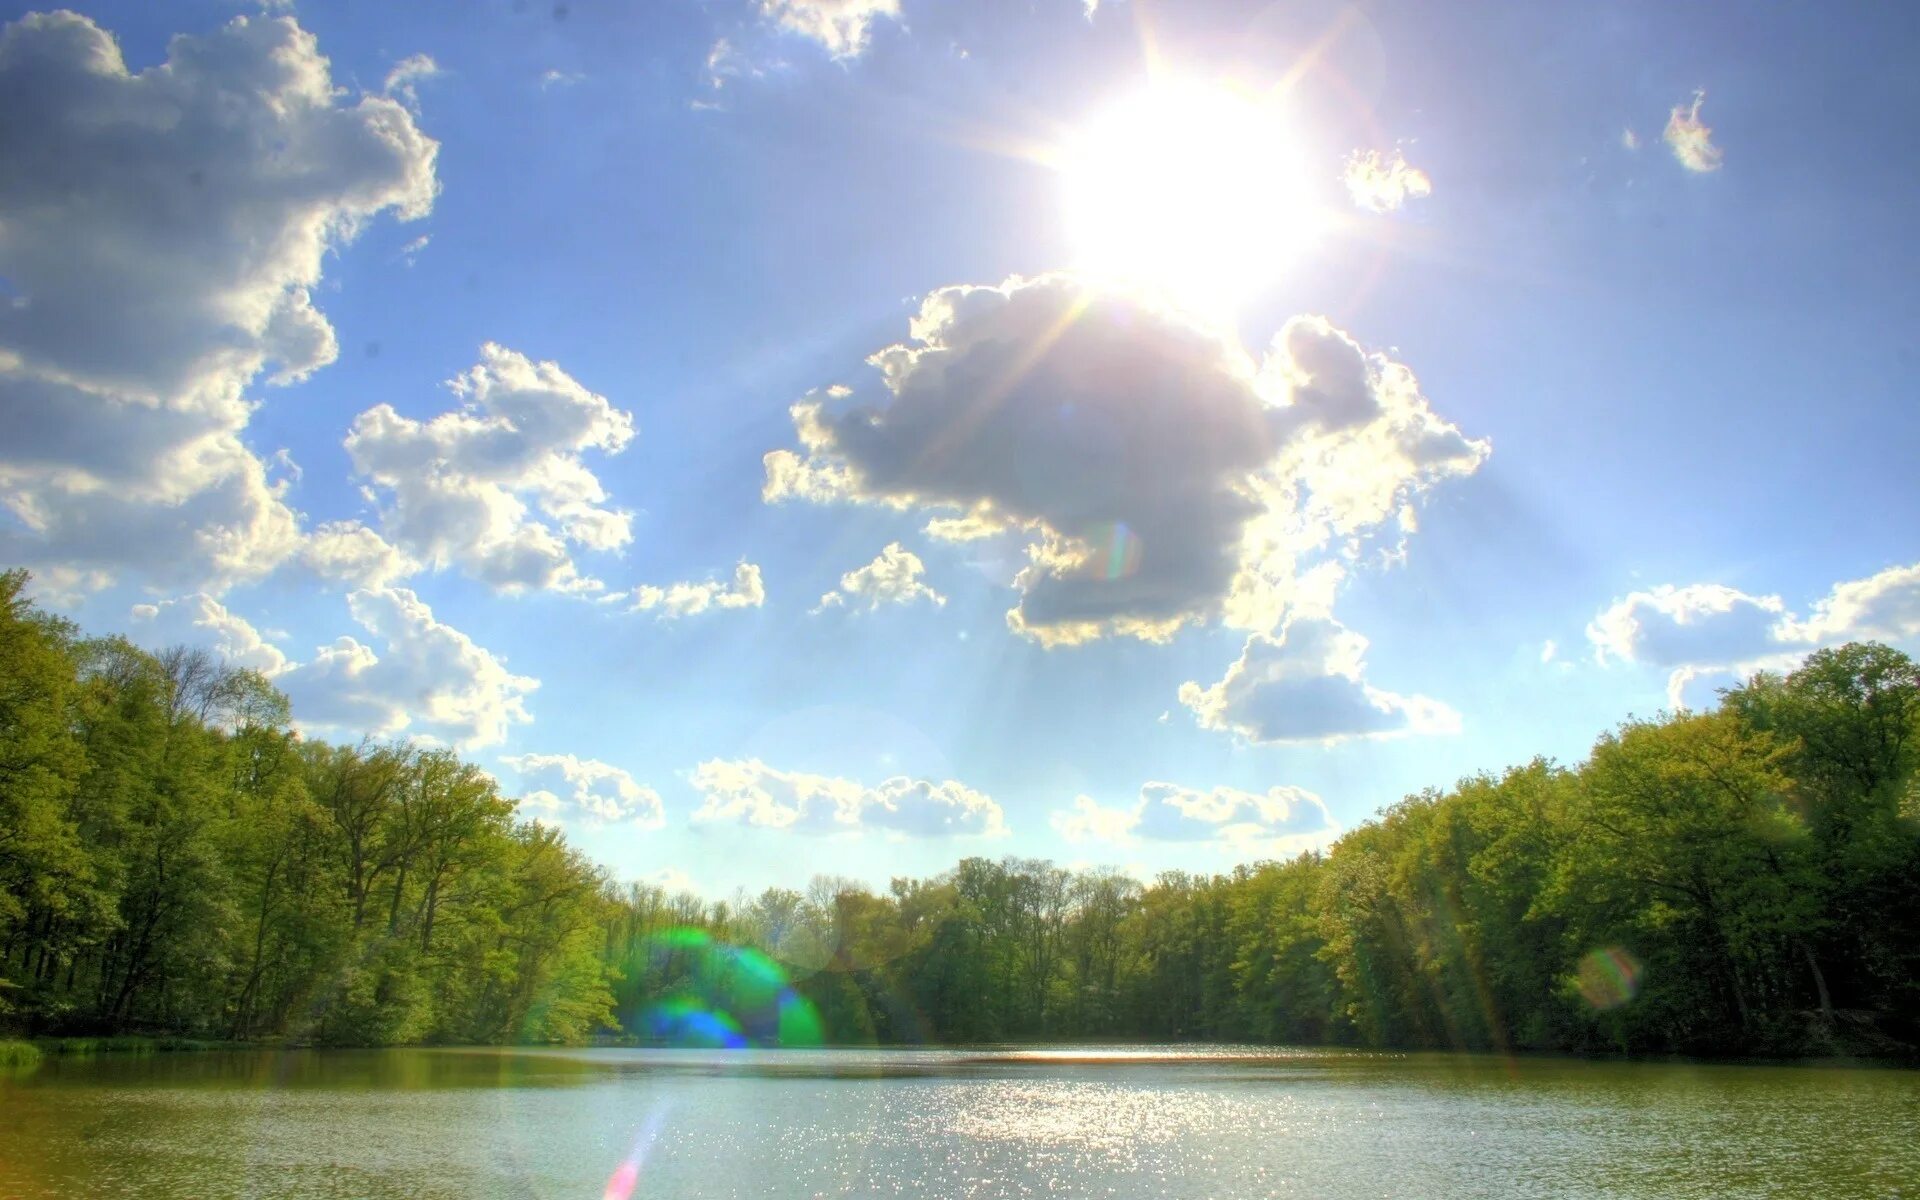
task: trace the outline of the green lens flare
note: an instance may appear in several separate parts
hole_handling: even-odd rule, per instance
[[[1638,990],[1642,974],[1642,966],[1632,954],[1619,945],[1593,949],[1580,959],[1576,973],[1576,984],[1581,995],[1592,1008],[1603,1011],[1619,1007],[1632,999]]]
[[[1096,524],[1086,537],[1095,552],[1091,564],[1095,575],[1108,581],[1115,581],[1133,576],[1140,568],[1143,549],[1143,541],[1122,522]]]
[[[650,975],[651,991],[664,997],[639,1011],[636,1026],[654,1043],[687,1048],[806,1047],[822,1044],[822,1023],[813,1002],[796,991],[784,967],[760,950],[721,942],[702,930],[676,927],[649,938],[645,960],[634,967]]]

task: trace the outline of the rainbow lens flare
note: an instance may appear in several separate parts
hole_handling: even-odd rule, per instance
[[[656,1111],[644,1123],[631,1152],[619,1165],[610,1177],[603,1192],[603,1200],[629,1200],[636,1189],[648,1150],[658,1134],[664,1118],[664,1112]]]
[[[720,942],[704,931],[680,927],[655,936],[648,943],[646,970],[661,981],[664,997],[642,1008],[635,1025],[651,1040],[668,1046],[709,1049],[818,1047],[823,1039],[822,1023],[812,1002],[797,992],[783,967],[758,949]]]
[[[1619,1007],[1632,999],[1637,992],[1643,971],[1641,963],[1629,952],[1619,945],[1594,949],[1582,957],[1577,966],[1576,983],[1581,996],[1596,1010],[1607,1010]]]
[[[1092,547],[1092,554],[1088,562],[1088,568],[1095,577],[1113,581],[1133,576],[1140,568],[1144,544],[1140,538],[1122,522],[1100,523],[1090,529],[1084,540]]]

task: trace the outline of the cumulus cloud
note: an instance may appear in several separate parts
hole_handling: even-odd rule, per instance
[[[1828,595],[1815,602],[1810,619],[1784,622],[1782,631],[1785,637],[1808,644],[1824,644],[1863,639],[1902,640],[1920,637],[1920,562],[1911,565],[1890,567],[1870,577],[1836,584]]]
[[[376,532],[359,521],[327,522],[302,537],[298,553],[299,563],[325,580],[357,588],[383,588],[416,572],[419,566]]]
[[[1637,663],[1670,670],[1667,699],[1673,708],[1685,707],[1703,677],[1726,676],[1730,683],[1755,670],[1786,667],[1813,649],[1856,640],[1906,641],[1920,636],[1920,563],[1888,568],[1867,578],[1840,582],[1812,605],[1812,615],[1803,620],[1787,610],[1779,595],[1751,595],[1721,584],[1664,585],[1628,594],[1598,614],[1586,629],[1598,663]]]
[[[778,770],[758,760],[715,760],[700,763],[691,780],[704,799],[693,819],[697,822],[726,822],[812,834],[840,833],[872,828],[910,837],[997,836],[1007,832],[1001,807],[985,795],[953,780],[939,783],[897,775],[872,788],[850,779]]]
[[[527,754],[503,757],[501,761],[516,771],[531,788],[521,796],[521,803],[554,816],[578,814],[599,822],[626,822],[650,831],[665,826],[663,802],[657,792],[636,782],[628,771],[601,761],[562,754]]]
[[[697,615],[715,609],[759,608],[764,604],[766,596],[760,569],[757,565],[743,560],[736,567],[731,581],[678,582],[665,586],[643,585],[634,590],[631,611],[655,611],[656,619],[668,620]]]
[[[379,650],[347,635],[320,649],[310,661],[290,667],[275,680],[291,699],[298,724],[384,737],[421,731],[469,749],[503,742],[510,725],[531,721],[524,702],[539,681],[510,673],[504,662],[464,633],[437,620],[428,605],[407,589],[371,588],[350,593],[346,601],[353,619],[381,646]]]
[[[504,592],[544,588],[566,591],[598,591],[602,585],[577,570],[570,547],[599,551],[617,550],[631,540],[630,513],[609,505],[606,491],[581,457],[586,450],[619,453],[633,437],[633,417],[575,381],[553,362],[535,362],[515,351],[488,342],[476,367],[448,383],[460,407],[420,422],[383,403],[357,416],[344,443],[356,470],[382,499],[380,522],[386,538],[405,555],[435,569],[454,567]]]
[[[261,635],[252,624],[203,592],[172,599],[135,605],[130,612],[140,640],[157,649],[182,644],[215,650],[232,666],[256,670],[267,676],[276,676],[288,667],[287,655]]]
[[[1389,157],[1376,151],[1354,152],[1349,158],[1344,169],[1344,180],[1352,199],[1358,207],[1377,213],[1399,210],[1408,200],[1424,198],[1432,194],[1431,180],[1425,172],[1408,164],[1400,150],[1395,149]]]
[[[907,604],[919,599],[926,599],[936,606],[944,606],[946,598],[924,582],[925,568],[919,557],[896,542],[887,545],[871,563],[842,575],[838,590],[825,594],[820,601],[820,609],[848,605],[873,611],[885,604]]]
[[[1084,795],[1077,797],[1070,808],[1055,812],[1050,820],[1054,828],[1072,843],[1089,840],[1126,844],[1138,841],[1215,841],[1244,852],[1294,853],[1327,845],[1341,832],[1318,795],[1299,787],[1277,786],[1255,793],[1223,786],[1204,791],[1158,781],[1143,785],[1137,802],[1130,806],[1104,806]]]
[[[1742,662],[1780,652],[1783,640],[1779,635],[1785,606],[1779,596],[1752,596],[1716,583],[1681,586],[1665,585],[1629,594],[1596,616],[1586,629],[1598,661],[1640,662],[1655,666],[1674,667],[1691,664]]]
[[[1779,596],[1753,596],[1716,583],[1681,586],[1665,585],[1627,595],[1597,615],[1586,629],[1597,663],[1631,662],[1669,669],[1667,697],[1671,709],[1687,708],[1700,691],[1699,681],[1710,676],[1735,674],[1768,666],[1785,666],[1811,646],[1791,636],[1792,620]]]
[[[1404,537],[1397,515],[1432,485],[1476,470],[1489,451],[1434,413],[1408,368],[1365,350],[1322,318],[1294,318],[1257,364],[1231,336],[1139,295],[1104,290],[1068,274],[988,287],[954,286],[931,293],[909,325],[910,340],[872,355],[888,398],[860,404],[845,387],[810,394],[792,408],[800,449],[769,452],[763,494],[768,501],[851,502],[925,511],[934,536],[976,537],[1008,532],[1030,540],[1010,627],[1051,646],[1118,634],[1162,641],[1185,624],[1218,619],[1245,629],[1270,630],[1282,617],[1311,555],[1357,554],[1363,540],[1382,530]]]
[[[872,25],[877,18],[899,19],[899,0],[761,0],[761,14],[782,29],[820,43],[834,59],[857,58],[868,47]]]
[[[213,34],[175,36],[164,65],[132,74],[111,35],[81,15],[60,12],[27,16],[0,31],[0,161],[0,272],[13,294],[0,312],[0,500],[18,527],[0,533],[0,558],[91,581],[134,570],[155,584],[217,591],[268,572],[299,547],[298,520],[242,436],[254,405],[243,394],[262,374],[274,385],[302,380],[338,354],[333,328],[312,303],[325,256],[383,211],[409,220],[426,214],[434,200],[436,143],[420,132],[407,108],[389,96],[348,96],[336,88],[313,38],[289,17],[237,17]]]
[[[1718,170],[1722,164],[1722,150],[1711,142],[1712,129],[1700,120],[1700,111],[1706,94],[1703,89],[1694,91],[1690,104],[1675,105],[1662,135],[1678,161],[1689,170],[1703,173]]]
[[[1182,685],[1178,695],[1203,728],[1234,732],[1255,742],[1335,742],[1351,738],[1455,732],[1461,727],[1457,713],[1436,699],[1390,693],[1365,682],[1364,654],[1368,640],[1328,617],[1304,616],[1291,619],[1278,639],[1260,633],[1249,639],[1241,656],[1218,683],[1204,688],[1192,680]]]

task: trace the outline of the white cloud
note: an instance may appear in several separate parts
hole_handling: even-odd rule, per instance
[[[1256,633],[1220,682],[1205,688],[1192,681],[1182,684],[1178,695],[1202,727],[1233,732],[1256,742],[1332,742],[1359,737],[1381,737],[1412,733],[1453,733],[1461,727],[1458,714],[1436,699],[1390,693],[1364,681],[1366,639],[1325,616],[1301,616],[1289,620],[1279,639]]]
[[[348,635],[320,649],[310,661],[290,667],[275,680],[290,697],[298,725],[380,737],[415,731],[444,737],[465,748],[501,743],[510,725],[532,720],[523,702],[539,681],[510,673],[504,662],[460,631],[437,620],[429,607],[408,589],[369,588],[351,593],[346,600],[352,617],[381,645],[380,652]]]
[[[216,651],[232,666],[255,670],[271,677],[287,669],[288,658],[280,649],[266,640],[254,626],[207,594],[197,593],[174,599],[132,606],[131,615],[145,644],[158,649],[182,643]]]
[[[872,788],[848,779],[775,769],[758,760],[713,760],[701,763],[691,779],[704,802],[693,818],[696,822],[730,822],[818,835],[872,828],[912,837],[999,835],[1007,832],[1001,808],[988,797],[956,781],[937,783],[897,775]]]
[[[1692,664],[1748,662],[1779,653],[1783,645],[1779,633],[1784,606],[1778,596],[1752,596],[1722,585],[1697,584],[1680,587],[1666,585],[1629,594],[1595,617],[1586,630],[1599,663],[1610,659],[1668,667]]]
[[[1598,614],[1586,629],[1598,662],[1636,663],[1669,669],[1668,702],[1677,709],[1706,693],[1702,680],[1724,675],[1732,683],[1756,670],[1789,667],[1801,656],[1819,647],[1859,640],[1903,641],[1920,637],[1920,563],[1888,568],[1868,578],[1840,582],[1812,606],[1812,616],[1803,620],[1788,611],[1778,595],[1753,596],[1719,584],[1666,585],[1629,594]]]
[[[417,108],[418,100],[416,86],[419,82],[436,77],[442,72],[431,56],[421,53],[409,56],[396,63],[385,78],[382,91],[387,95],[403,101],[409,108]]]
[[[1622,130],[1621,141],[1622,147],[1629,151],[1637,151],[1641,144],[1639,136],[1631,127]]]
[[[811,394],[792,408],[800,449],[767,454],[765,499],[863,503],[926,511],[936,537],[1013,533],[1030,539],[1027,565],[1015,581],[1021,600],[1007,617],[1014,630],[1048,644],[1070,644],[1113,634],[1163,641],[1184,624],[1219,619],[1238,627],[1265,631],[1278,623],[1306,575],[1303,558],[1359,554],[1363,540],[1378,533],[1406,537],[1399,513],[1435,483],[1474,472],[1489,450],[1434,414],[1408,368],[1370,353],[1321,318],[1296,318],[1284,327],[1259,365],[1228,335],[1138,295],[1103,290],[1068,274],[987,287],[949,287],[931,293],[910,325],[911,343],[887,347],[870,357],[890,396],[882,403],[857,404],[844,387]]]
[[[578,572],[569,546],[598,551],[617,550],[631,540],[629,512],[609,506],[607,492],[580,456],[589,449],[618,454],[633,437],[633,418],[574,380],[553,362],[538,362],[490,342],[482,347],[480,364],[447,384],[462,402],[459,408],[419,422],[383,403],[357,416],[344,443],[357,470],[386,500],[379,517],[386,537],[404,554],[435,570],[454,566],[504,592],[543,587],[565,591],[598,591],[602,584]]]
[[[711,46],[705,63],[708,86],[715,91],[723,89],[728,82],[744,77],[757,78],[764,74],[763,68],[758,67],[727,38],[721,37]]]
[[[1670,118],[1664,130],[1664,139],[1680,163],[1689,170],[1703,173],[1718,170],[1722,164],[1722,150],[1711,142],[1711,128],[1700,121],[1700,112],[1706,93],[1703,89],[1694,91],[1690,104],[1676,105],[1670,112]]]
[[[1068,809],[1055,811],[1049,818],[1049,824],[1069,842],[1078,843],[1089,840],[1116,843],[1128,842],[1140,820],[1144,803],[1130,807],[1115,807],[1103,806],[1089,796],[1079,795]]]
[[[924,582],[925,567],[919,557],[896,542],[887,545],[873,561],[843,575],[838,590],[824,594],[819,608],[838,607],[849,603],[872,612],[884,604],[907,604],[919,599],[926,599],[936,606],[944,606],[946,598]]]
[[[1827,596],[1815,602],[1812,616],[1804,622],[1786,621],[1782,631],[1786,637],[1813,645],[1865,639],[1902,640],[1920,637],[1920,563],[1888,568],[1868,578],[1836,584]]]
[[[1071,843],[1089,840],[1126,844],[1142,841],[1213,841],[1242,852],[1285,854],[1326,846],[1341,832],[1318,795],[1299,787],[1275,786],[1262,793],[1223,787],[1202,791],[1160,781],[1143,785],[1138,801],[1129,807],[1103,806],[1088,796],[1078,796],[1070,808],[1053,813],[1051,825]]]
[[[1539,655],[1540,664],[1549,664],[1555,661],[1558,653],[1557,643],[1552,639],[1547,639],[1542,645]]]
[[[297,561],[326,581],[344,584],[353,588],[383,588],[414,573],[419,566],[373,530],[358,521],[342,521],[323,524],[302,537]]]
[[[761,14],[782,29],[818,42],[836,60],[857,57],[868,48],[872,24],[877,18],[899,19],[899,0],[761,0]]]
[[[1432,195],[1432,183],[1426,173],[1408,164],[1400,150],[1395,149],[1389,157],[1376,151],[1354,152],[1345,164],[1344,179],[1350,195],[1358,207],[1377,213],[1399,210],[1409,199],[1420,199]]]
[[[670,894],[697,894],[698,890],[691,876],[677,867],[666,867],[641,875],[640,881],[658,888]]]
[[[757,608],[764,604],[766,596],[759,566],[743,560],[736,567],[731,581],[676,582],[667,586],[643,585],[634,590],[631,611],[655,611],[658,620],[679,619],[717,609]]]
[[[574,85],[584,80],[584,74],[576,72],[567,72],[557,69],[549,69],[541,75],[540,85],[543,90]]]
[[[643,829],[656,830],[665,826],[663,802],[657,792],[636,782],[629,772],[601,761],[562,754],[527,754],[503,757],[501,761],[519,773],[532,789],[522,796],[522,803],[555,814],[573,813],[603,822],[628,822]]]
[[[334,331],[312,302],[326,255],[382,211],[419,218],[434,201],[436,143],[421,134],[405,106],[384,96],[348,97],[335,88],[313,38],[288,17],[238,17],[214,33],[173,38],[165,65],[130,74],[111,35],[84,17],[59,11],[25,17],[0,32],[0,93],[8,96],[0,139],[0,272],[16,296],[0,313],[0,501],[21,527],[0,533],[0,557],[75,578],[104,580],[121,571],[143,573],[151,583],[213,591],[265,574],[299,546],[298,520],[242,437],[254,405],[242,394],[261,374],[277,385],[301,380],[337,356]]]

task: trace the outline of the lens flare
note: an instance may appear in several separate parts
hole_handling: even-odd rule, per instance
[[[1594,949],[1582,957],[1577,967],[1576,984],[1582,996],[1594,1009],[1604,1011],[1619,1007],[1632,999],[1637,992],[1642,974],[1642,966],[1632,954],[1619,945]]]
[[[1089,530],[1083,539],[1092,549],[1086,564],[1086,571],[1097,579],[1115,581],[1133,576],[1140,568],[1144,547],[1142,540],[1122,522],[1099,523]]]
[[[700,929],[680,928],[662,932],[649,940],[643,968],[654,982],[658,999],[638,1011],[636,1025],[650,1041],[675,1047],[721,1049],[818,1046],[823,1041],[821,1020],[812,1002],[795,989],[784,967],[760,950],[719,941]]]
[[[627,1158],[622,1161],[610,1177],[603,1192],[603,1200],[627,1200],[635,1191],[648,1150],[657,1136],[664,1119],[664,1111],[655,1111],[644,1123]]]

